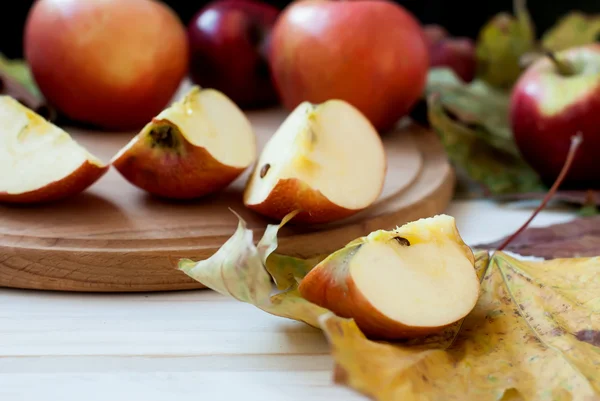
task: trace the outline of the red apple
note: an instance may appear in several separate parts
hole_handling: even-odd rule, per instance
[[[475,46],[473,42],[470,38],[462,37],[444,38],[434,43],[429,47],[430,55],[430,67],[447,67],[453,70],[459,78],[468,83],[474,79],[476,72],[476,63]]]
[[[255,161],[256,151],[256,139],[251,123],[242,111],[230,99],[220,92],[212,89],[204,89],[194,86],[180,99],[164,110],[143,128],[113,159],[112,165],[131,183],[139,188],[157,196],[174,199],[187,199],[198,198],[224,189],[247,169]]]
[[[2,121],[2,135],[0,135],[0,202],[18,204],[42,203],[61,200],[84,191],[107,172],[108,166],[73,140],[68,133],[45,119],[10,96],[2,95],[0,99],[0,121]]]
[[[188,26],[188,34],[190,50],[190,73],[192,80],[200,86],[213,88],[222,92],[243,108],[252,108],[270,105],[277,102],[278,98],[272,84],[267,58],[271,30],[280,10],[263,2],[252,0],[224,0],[209,3],[194,16]]]
[[[425,85],[429,62],[426,40],[422,29],[415,17],[402,7],[390,1],[379,0],[332,1],[328,0],[306,0],[293,3],[286,8],[277,20],[273,31],[270,61],[274,80],[284,105],[291,110],[303,102],[322,103],[331,99],[345,100],[360,110],[380,132],[392,128],[399,119],[408,113],[421,96]]]
[[[599,166],[600,154],[600,44],[593,44],[557,52],[553,57],[540,58],[528,67],[516,83],[511,95],[510,114],[511,125],[516,143],[523,157],[548,185],[554,182],[565,162],[571,143],[571,137],[580,132],[583,137],[582,146],[578,149],[572,166],[564,182],[564,187],[593,188],[600,188],[600,170]]]
[[[168,104],[186,74],[188,61],[188,50],[185,29],[175,13],[162,2],[151,0],[38,0],[33,6],[27,19],[24,37],[25,56],[31,68],[36,82],[46,99],[69,118],[106,128],[123,130],[141,127]]]
[[[435,44],[445,38],[450,36],[447,30],[443,27],[439,25],[435,24],[430,24],[423,26],[423,29],[428,45],[431,46]]]

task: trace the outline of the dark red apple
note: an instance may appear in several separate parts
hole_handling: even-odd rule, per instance
[[[524,158],[548,185],[554,182],[565,162],[571,141],[571,137],[580,132],[583,137],[583,142],[576,154],[572,167],[565,180],[564,187],[591,188],[600,188],[600,43],[573,48],[556,53],[553,57],[540,58],[528,67],[518,80],[512,91],[510,109],[510,120],[516,143]]]
[[[209,3],[195,15],[188,26],[188,34],[191,58],[190,63],[190,74],[193,81],[200,86],[214,88],[224,93],[241,107],[248,108],[262,107],[276,103],[278,98],[271,81],[268,60],[269,45],[271,31],[279,12],[277,8],[263,2],[251,0],[223,0]]]
[[[126,130],[140,127],[149,121],[169,103],[187,72],[188,60],[188,49],[185,28],[174,12],[162,2],[151,0],[38,0],[31,9],[26,23],[24,37],[24,52],[36,82],[46,99],[61,112],[71,119],[110,129]]]
[[[430,46],[430,67],[447,67],[453,70],[459,78],[468,83],[474,79],[476,72],[476,58],[474,42],[470,38],[462,37],[445,38],[438,41]]]
[[[275,83],[284,105],[289,109],[293,109],[304,101],[319,104],[331,99],[345,100],[360,110],[380,132],[392,128],[399,119],[407,114],[422,95],[429,66],[427,45],[423,29],[414,16],[400,5],[387,0],[362,0],[346,1],[324,0],[304,0],[291,3],[278,18],[273,31],[270,62]]]
[[[434,24],[423,25],[423,29],[428,45],[431,46],[435,44],[445,38],[450,36],[447,30],[443,27],[439,25]]]

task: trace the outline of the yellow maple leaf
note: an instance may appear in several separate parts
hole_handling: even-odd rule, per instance
[[[353,321],[328,314],[320,316],[321,325],[331,344],[333,356],[337,363],[336,381],[343,383],[377,400],[428,401],[440,400],[483,401],[501,400],[552,401],[587,401],[600,400],[600,258],[563,259],[541,262],[523,262],[499,252],[492,259],[483,279],[481,296],[475,309],[465,318],[455,336],[420,340],[409,343],[384,343],[367,340]]]

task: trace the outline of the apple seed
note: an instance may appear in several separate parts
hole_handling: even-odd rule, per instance
[[[411,245],[408,239],[407,239],[403,237],[398,236],[396,237],[393,238],[401,245],[404,246],[409,246]]]
[[[264,178],[268,172],[271,166],[267,163],[268,164],[263,165],[260,171],[260,178]]]

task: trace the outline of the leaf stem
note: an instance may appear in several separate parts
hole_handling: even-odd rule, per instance
[[[513,240],[525,230],[541,210],[542,211],[555,194],[562,183],[571,167],[576,154],[576,152],[583,140],[582,132],[579,132],[571,138],[571,145],[565,162],[558,177],[538,207],[526,222],[514,233],[509,237],[498,247],[496,251],[501,251],[507,247]]]

